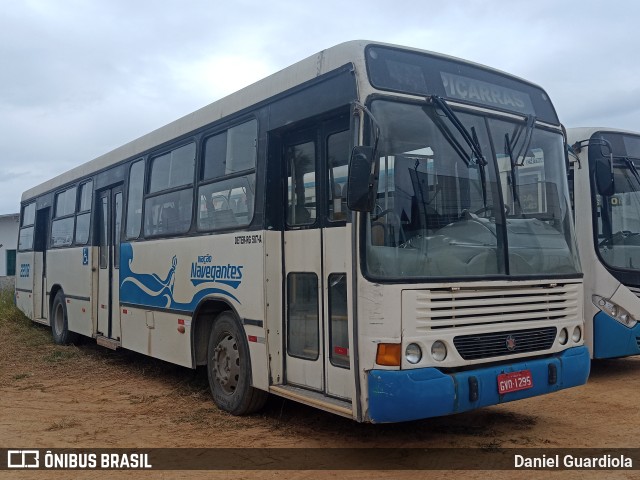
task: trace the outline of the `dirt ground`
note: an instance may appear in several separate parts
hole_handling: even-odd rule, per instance
[[[637,447],[640,436],[640,415],[637,406],[640,389],[640,358],[595,362],[588,385],[550,395],[483,409],[453,416],[400,424],[384,425],[361,424],[279,398],[272,397],[262,413],[248,417],[234,417],[218,410],[211,400],[204,372],[188,370],[126,351],[110,351],[88,341],[78,346],[61,347],[51,344],[49,329],[18,319],[0,319],[0,448],[76,448],[233,447],[245,448],[268,447],[421,447],[480,447],[485,449],[577,447],[622,448]],[[584,472],[569,471],[521,472],[444,472],[268,471],[164,472],[78,472],[77,478],[335,478],[513,478],[514,474],[523,478],[584,478]],[[72,472],[6,472],[0,472],[0,478],[70,478]],[[608,472],[606,478],[637,478],[637,472]],[[587,476],[602,478],[604,472],[588,472]]]

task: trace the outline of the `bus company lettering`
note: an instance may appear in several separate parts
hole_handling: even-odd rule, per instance
[[[237,289],[241,282],[243,277],[243,265],[234,265],[230,264],[224,265],[216,265],[212,264],[213,259],[211,255],[199,255],[196,262],[192,262],[191,267],[191,281],[194,286],[204,283],[211,282],[221,283]]]
[[[461,99],[469,101],[473,101],[487,105],[498,106],[512,110],[533,112],[533,107],[527,94],[504,87],[462,76],[442,72],[441,75],[447,97]]]

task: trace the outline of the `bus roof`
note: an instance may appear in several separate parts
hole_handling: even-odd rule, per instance
[[[321,51],[191,113],[100,156],[76,167],[24,192],[22,196],[23,203],[33,198],[71,183],[82,177],[88,176],[110,166],[144,153],[151,149],[205,126],[215,121],[243,110],[324,74],[350,63],[354,65],[356,77],[364,72],[364,49],[369,44],[399,48],[410,51],[427,53],[434,56],[459,62],[504,75],[536,87],[533,83],[505,72],[459,58],[424,50],[364,40],[352,40]]]
[[[573,142],[581,140],[588,140],[594,133],[599,132],[609,132],[633,135],[640,135],[640,132],[636,132],[632,131],[614,128],[606,127],[574,127],[568,128],[566,128],[567,133],[568,143],[572,144]]]

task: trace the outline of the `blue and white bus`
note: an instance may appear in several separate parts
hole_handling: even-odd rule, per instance
[[[567,130],[568,142],[571,147],[571,164],[570,187],[573,193],[576,228],[580,255],[585,274],[585,340],[593,358],[613,358],[640,354],[640,261],[640,134],[607,128],[575,128]]]
[[[189,368],[207,366],[213,398],[219,407],[236,415],[257,411],[271,393],[360,421],[394,422],[444,415],[553,392],[586,383],[590,361],[583,339],[583,288],[566,180],[564,136],[552,102],[539,86],[484,66],[426,51],[356,40],[327,49],[170,124],[27,191],[23,196],[18,260],[22,273],[16,285],[17,304],[32,320],[51,326],[55,342],[70,343],[82,334],[109,348],[125,348]]]

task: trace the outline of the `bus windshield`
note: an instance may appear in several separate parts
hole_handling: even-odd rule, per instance
[[[640,174],[640,137],[616,134],[603,134],[603,139],[612,146],[613,155],[614,190],[611,196],[596,195],[597,214],[595,220],[598,234],[596,240],[598,250],[603,261],[611,267],[635,270],[640,269]],[[609,150],[605,148],[593,148],[591,156],[610,155]]]
[[[579,273],[579,267],[570,218],[570,204],[564,174],[563,140],[560,133],[538,128],[530,121],[500,119],[462,111],[455,112],[454,117],[465,129],[455,127],[450,114],[446,115],[437,106],[376,100],[372,104],[372,110],[381,128],[378,152],[380,165],[379,187],[375,209],[368,218],[366,232],[366,268],[370,276],[384,279],[442,277],[449,278],[494,275],[530,276]]]

